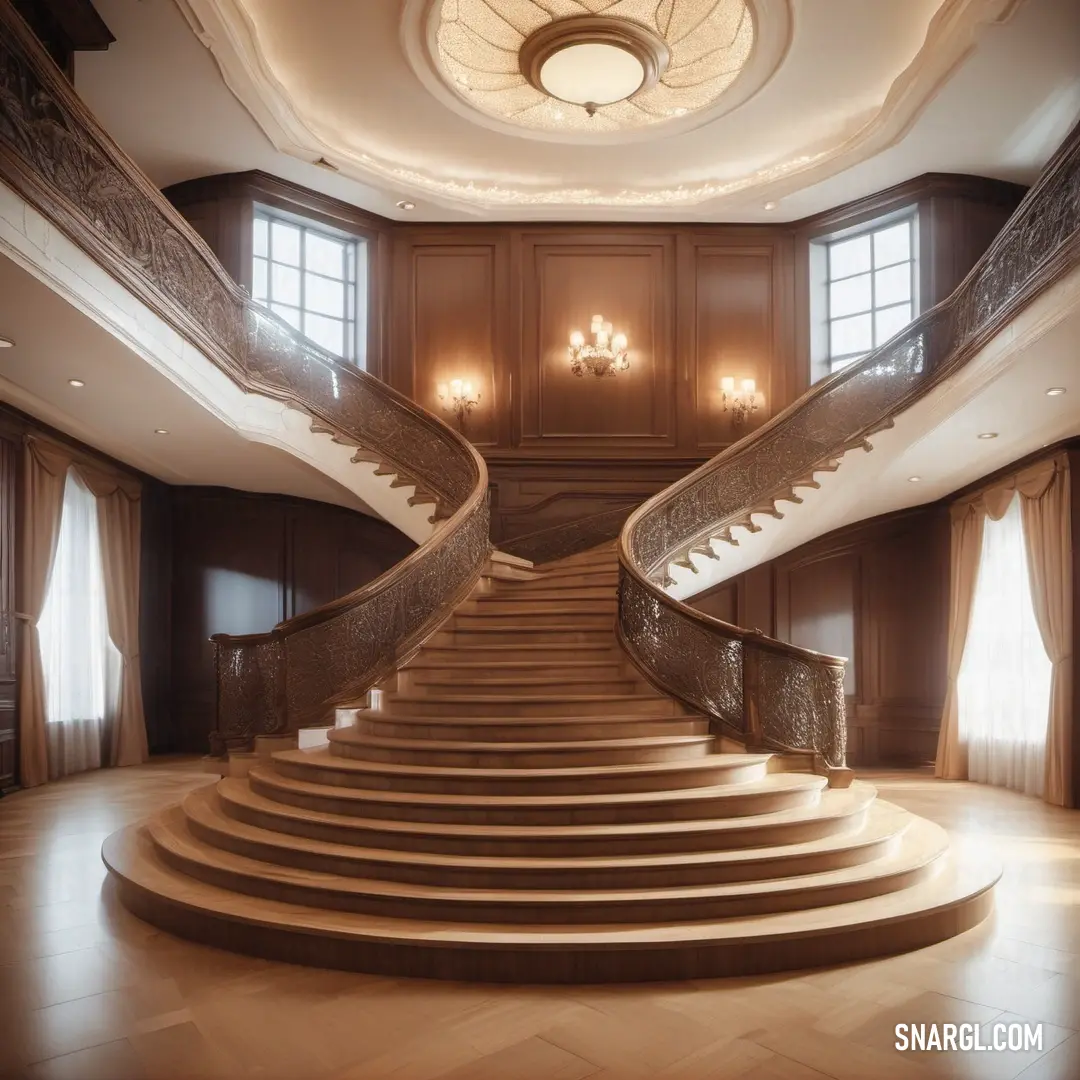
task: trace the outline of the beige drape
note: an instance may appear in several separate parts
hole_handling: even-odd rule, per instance
[[[939,736],[935,774],[945,779],[967,779],[967,747],[960,739],[959,720],[958,683],[973,605],[982,541],[984,514],[978,506],[968,503],[953,506],[951,512],[951,546],[950,569],[949,624],[947,655],[947,689]]]
[[[967,775],[967,751],[959,737],[959,714],[956,687],[966,642],[978,570],[984,519],[1001,520],[1014,497],[1020,497],[1033,606],[1043,643],[1053,668],[1046,754],[1045,800],[1058,805],[1072,806],[1072,543],[1068,454],[1062,453],[1027,468],[952,506],[951,579],[947,693],[939,740],[935,772],[940,777],[963,780]]]
[[[121,766],[141,763],[149,757],[142,694],[139,635],[140,516],[141,506],[138,490],[134,493],[116,476],[83,466],[78,470],[98,501],[99,524],[109,635],[114,645],[121,655],[121,674],[118,700],[111,733],[110,765]]]
[[[130,765],[145,761],[148,755],[142,694],[139,648],[140,486],[131,478],[74,456],[65,447],[36,437],[28,437],[26,459],[25,595],[31,618],[22,659],[20,702],[21,779],[24,786],[39,784],[48,779],[44,683],[37,626],[44,604],[58,537],[67,469],[73,466],[97,500],[109,636],[121,656],[120,684],[110,723],[110,765]]]
[[[23,602],[28,614],[20,661],[19,711],[20,780],[24,787],[36,786],[48,780],[45,685],[42,665],[38,624],[44,607],[59,537],[67,464],[56,471],[56,462],[49,453],[41,454],[39,440],[28,438],[24,455],[23,567]]]
[[[1052,664],[1050,708],[1047,738],[1044,800],[1055,805],[1072,806],[1072,701],[1073,683],[1072,600],[1072,554],[1070,481],[1067,455],[1062,454],[1047,464],[1051,467],[1043,473],[1028,476],[1024,485],[1018,483],[1034,612],[1044,647]]]

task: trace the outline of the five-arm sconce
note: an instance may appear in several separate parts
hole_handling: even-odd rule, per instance
[[[592,342],[587,342],[584,334],[576,330],[571,333],[568,351],[571,369],[575,376],[584,376],[587,372],[598,377],[613,376],[619,371],[626,371],[630,365],[627,349],[628,345],[627,334],[614,331],[611,322],[605,322],[602,315],[594,315],[591,322]]]
[[[720,383],[722,394],[722,412],[732,412],[733,425],[740,426],[745,423],[749,416],[759,408],[755,380],[751,378],[740,379],[740,388],[736,391],[736,381],[734,377],[726,376],[721,378]]]
[[[457,416],[461,430],[464,431],[466,417],[479,402],[481,397],[479,390],[474,391],[472,382],[455,378],[448,383],[439,383],[437,387],[437,394],[439,399],[443,404],[444,411],[451,411]]]

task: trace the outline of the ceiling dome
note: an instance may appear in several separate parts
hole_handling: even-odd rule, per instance
[[[751,57],[756,27],[746,0],[443,0],[436,6],[435,47],[439,68],[453,90],[474,108],[494,118],[531,130],[602,133],[648,128],[709,108],[732,85]]]

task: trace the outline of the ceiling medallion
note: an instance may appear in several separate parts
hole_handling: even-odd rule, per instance
[[[441,0],[435,31],[435,50],[440,67],[457,95],[483,113],[520,127],[541,131],[605,133],[638,129],[672,121],[711,107],[734,82],[748,62],[755,42],[755,23],[746,0],[513,0]]]

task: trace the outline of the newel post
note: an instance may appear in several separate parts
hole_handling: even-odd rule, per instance
[[[742,662],[742,691],[743,725],[747,740],[755,745],[761,746],[763,738],[763,728],[760,710],[760,676],[759,651],[754,643],[748,638],[744,637],[741,644]]]

